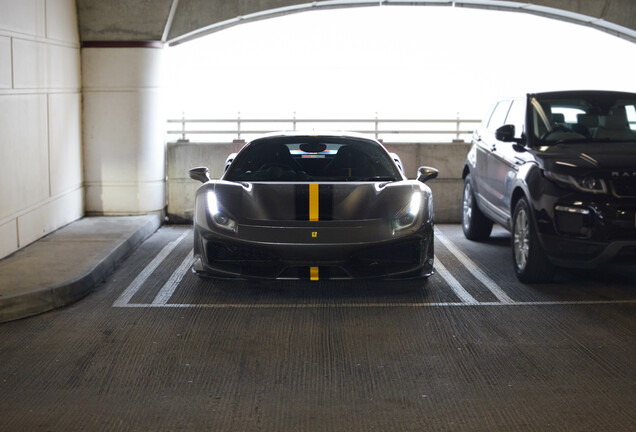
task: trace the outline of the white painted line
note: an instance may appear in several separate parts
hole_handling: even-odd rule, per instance
[[[457,280],[446,268],[440,261],[436,255],[434,258],[435,264],[435,268],[437,272],[448,284],[451,288],[455,294],[463,303],[472,304],[478,304],[478,301],[468,293],[464,287]]]
[[[175,240],[167,244],[151,262],[139,274],[114,303],[112,307],[122,307],[127,305],[131,299],[140,288],[146,280],[166,258],[183,238],[188,235],[190,231],[185,231],[185,232]]]
[[[507,304],[514,304],[515,302],[490,278],[466,255],[456,247],[454,243],[449,239],[437,228],[435,228],[435,234],[437,238],[477,279],[485,285],[500,302]]]
[[[302,309],[329,308],[388,308],[395,307],[408,308],[443,307],[480,307],[484,306],[495,307],[544,306],[567,306],[596,305],[613,305],[636,304],[636,299],[631,300],[565,301],[540,301],[504,303],[500,302],[484,302],[473,304],[459,302],[415,303],[353,303],[349,304],[337,303],[281,304],[280,303],[234,304],[223,303],[217,304],[135,304],[131,303],[123,305],[122,307],[135,308],[189,308],[212,309]]]
[[[161,305],[166,304],[189,269],[193,261],[193,250],[187,254],[187,255],[178,268],[173,272],[171,276],[158,293],[152,303],[154,305]]]

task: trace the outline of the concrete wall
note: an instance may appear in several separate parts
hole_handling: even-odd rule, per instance
[[[434,199],[435,217],[437,223],[459,223],[461,219],[461,198],[463,186],[462,174],[463,164],[471,144],[460,141],[451,143],[403,144],[385,144],[388,150],[396,153],[400,156],[406,173],[409,178],[416,178],[418,166],[430,166],[439,170],[438,178],[426,183],[432,190]]]
[[[88,47],[82,48],[83,116],[84,169],[86,193],[86,213],[90,215],[133,215],[164,211],[165,203],[165,154],[164,137],[165,117],[162,110],[162,90],[163,48],[121,47]]]
[[[209,167],[211,179],[218,179],[223,173],[224,164],[228,155],[239,150],[245,141],[237,141],[225,144],[195,143],[180,141],[175,143],[168,143],[167,148],[168,197],[167,214],[170,221],[179,223],[192,221],[195,193],[201,183],[189,178],[189,170],[194,167],[203,166]]]
[[[431,166],[440,170],[439,178],[427,183],[434,194],[435,215],[437,223],[458,223],[461,218],[461,208],[460,203],[463,184],[461,178],[463,163],[469,149],[469,144],[462,142],[440,144],[397,144],[385,145],[389,150],[399,154],[408,177],[416,178],[418,166]],[[168,143],[167,157],[168,177],[168,216],[172,222],[184,222],[192,220],[195,192],[202,183],[190,179],[188,173],[191,168],[198,166],[208,166],[211,178],[221,178],[225,161],[228,155],[239,150],[243,142],[223,144],[208,144],[184,142]]]
[[[83,215],[81,124],[81,90],[80,53],[75,0],[0,0],[0,258],[9,254]]]

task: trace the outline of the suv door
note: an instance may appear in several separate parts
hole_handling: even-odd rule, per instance
[[[481,198],[485,195],[483,191],[487,190],[487,183],[486,179],[487,175],[487,164],[489,148],[484,140],[484,135],[488,133],[487,130],[488,125],[493,113],[497,106],[496,103],[488,112],[477,130],[473,133],[472,141],[475,151],[475,157],[474,170],[472,174],[474,190],[475,196]]]
[[[498,214],[509,224],[511,215],[511,203],[512,187],[520,166],[526,162],[524,154],[513,149],[513,143],[500,141],[493,137],[493,144],[488,162],[489,179],[494,198],[492,202],[495,207]],[[526,108],[526,102],[524,98],[521,98],[513,100],[502,125],[515,125],[515,138],[521,139],[524,134],[524,128]]]
[[[503,126],[511,106],[512,100],[507,99],[499,102],[494,109],[487,126],[480,136],[479,149],[483,151],[485,156],[485,160],[484,164],[485,168],[478,176],[477,191],[479,195],[479,200],[482,211],[498,222],[502,223],[506,221],[506,215],[501,213],[498,209],[502,207],[501,202],[503,198],[500,187],[496,186],[496,182],[500,179],[503,174],[500,170],[502,166],[498,160],[502,156],[497,152],[502,150],[507,143],[499,142],[495,136],[495,132],[499,127]]]

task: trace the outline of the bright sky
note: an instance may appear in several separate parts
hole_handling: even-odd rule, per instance
[[[299,117],[337,118],[342,117],[378,117],[427,118],[455,118],[458,112],[462,118],[481,118],[489,105],[499,98],[539,91],[574,89],[604,89],[636,92],[636,44],[590,28],[526,14],[447,7],[378,6],[374,7],[305,12],[236,26],[166,50],[169,118],[180,118],[183,111],[188,118],[236,117],[238,111],[245,118]]]

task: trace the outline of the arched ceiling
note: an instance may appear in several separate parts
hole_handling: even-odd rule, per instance
[[[445,1],[423,0],[380,0],[376,1],[356,0],[303,1],[293,0],[83,0],[77,0],[80,37],[85,46],[89,44],[160,42],[174,45],[241,23],[277,16],[312,10],[367,6],[437,6],[464,7],[529,13],[593,27],[636,43],[636,0],[536,0],[531,3],[494,0]]]

